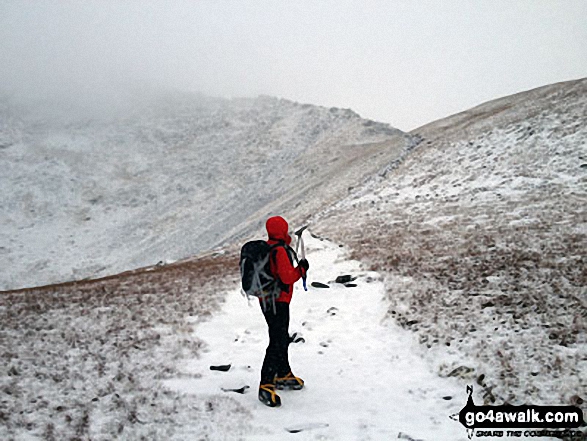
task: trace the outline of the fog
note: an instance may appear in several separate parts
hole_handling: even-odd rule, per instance
[[[49,1],[35,2],[3,0],[0,4],[0,93],[24,100],[55,99],[63,103],[83,103],[91,107],[111,102],[124,103],[129,97],[155,89],[196,91],[215,96],[236,97],[266,94],[312,104],[350,108],[364,116],[407,130],[494,98],[551,83],[587,76],[587,2],[580,0],[557,0],[399,1],[313,1],[279,2],[266,0],[230,1]]]

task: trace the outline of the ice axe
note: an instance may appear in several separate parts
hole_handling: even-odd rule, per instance
[[[294,232],[295,236],[297,236],[296,250],[295,250],[297,255],[298,251],[299,249],[300,251],[301,259],[305,259],[305,248],[303,240],[302,233],[306,230],[308,226],[306,225]],[[305,275],[302,277],[304,290],[307,291],[306,277]]]

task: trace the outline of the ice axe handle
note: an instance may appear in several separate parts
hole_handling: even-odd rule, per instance
[[[305,249],[302,237],[302,233],[306,230],[308,226],[306,225],[297,230],[294,234],[298,237],[298,239],[296,247],[296,254],[301,243],[301,246],[302,258],[305,258]],[[308,289],[307,290],[306,276],[302,276],[304,290],[307,291]]]

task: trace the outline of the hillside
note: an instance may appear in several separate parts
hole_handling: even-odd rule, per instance
[[[360,438],[387,439],[440,439],[466,441],[465,429],[447,417],[461,409],[465,396],[458,381],[438,378],[416,351],[409,335],[390,320],[381,323],[386,307],[382,301],[383,285],[380,275],[362,270],[360,262],[349,260],[346,250],[333,243],[307,236],[307,251],[312,264],[311,280],[327,282],[338,275],[349,273],[358,277],[354,289],[334,282],[329,290],[295,287],[290,332],[303,338],[291,347],[291,361],[309,383],[303,391],[283,394],[284,406],[276,411],[260,404],[255,394],[266,343],[266,326],[259,307],[240,296],[237,278],[238,259],[234,253],[220,253],[176,264],[130,272],[99,280],[78,282],[0,294],[0,319],[3,324],[3,359],[6,365],[0,372],[0,438],[42,440],[78,439],[269,440],[289,436],[299,440]],[[383,384],[361,382],[356,378],[385,376],[390,370],[395,374]],[[210,365],[231,364],[227,372],[211,371]],[[299,428],[303,433],[287,433]]]
[[[286,403],[277,417],[258,403],[254,394],[264,342],[261,312],[238,295],[236,246],[184,261],[146,268],[109,277],[0,294],[4,369],[0,373],[0,433],[5,439],[143,439],[270,439],[279,434],[300,439],[340,439],[351,432],[358,439],[467,439],[463,428],[447,417],[464,406],[464,384],[474,384],[477,403],[579,404],[586,411],[587,382],[586,201],[587,79],[547,87],[497,100],[400,136],[402,148],[392,149],[395,140],[376,142],[369,136],[388,136],[389,128],[375,124],[376,133],[362,133],[374,126],[354,116],[328,134],[333,138],[348,126],[356,138],[375,142],[350,148],[344,140],[330,143],[333,152],[379,152],[382,156],[367,167],[356,156],[356,171],[343,176],[343,168],[325,166],[328,149],[317,142],[321,154],[297,156],[302,171],[315,167],[314,190],[292,184],[304,198],[289,194],[298,217],[310,216],[310,231],[315,237],[308,241],[311,281],[329,282],[330,290],[296,288],[291,332],[303,331],[305,341],[292,349],[297,372],[306,377],[308,387],[298,395],[283,395]],[[29,165],[47,188],[18,172],[45,143],[27,142],[18,157],[19,138],[32,139],[35,126],[44,140],[48,129],[4,118],[1,159],[13,158],[11,188],[20,194],[31,185],[29,200],[50,194],[51,183],[40,164]],[[314,112],[350,114],[264,98],[237,103],[256,107],[261,102],[288,107],[286,121]],[[254,212],[233,237],[254,230],[259,219],[288,198],[281,196]],[[147,216],[149,206],[137,205],[126,220],[113,204],[123,234],[133,237],[133,212]],[[52,212],[50,199],[46,205],[29,206],[75,227],[66,215]],[[331,192],[331,185],[364,180],[369,167],[377,168],[362,185]],[[355,288],[330,282],[341,272],[356,275]],[[130,171],[144,163],[127,159],[121,146],[116,159]],[[210,364],[235,362],[228,374],[209,371]],[[148,116],[144,146],[157,146]],[[88,123],[98,134],[111,133],[113,121],[98,128],[96,121]],[[63,126],[64,145],[79,131]],[[113,183],[94,182],[103,193],[116,188]],[[221,387],[250,386],[242,395]],[[25,216],[20,208],[12,212],[12,224]],[[356,380],[363,377],[387,379],[384,384]],[[59,201],[66,207],[74,207],[77,196]],[[238,104],[211,100],[207,105],[232,106]],[[133,117],[128,115],[129,132],[136,135]],[[169,173],[157,183],[167,189]],[[287,428],[305,428],[301,433],[286,433]],[[170,204],[182,198],[171,191]],[[329,200],[351,191],[335,204]],[[4,251],[3,263],[15,256]],[[22,207],[14,196],[11,207]],[[219,179],[226,186],[232,179]]]
[[[413,331],[441,376],[457,376],[482,389],[485,403],[569,404],[582,402],[587,394],[587,217],[585,207],[587,202],[587,79],[550,86],[500,99],[412,131],[424,140],[407,158],[394,164],[387,174],[378,176],[314,220],[313,230],[349,245],[357,257],[385,275],[390,316],[407,329]]]
[[[96,281],[85,281],[10,293],[0,293],[0,316],[2,323],[2,368],[0,375],[0,438],[56,440],[67,439],[161,439],[190,427],[192,436],[234,431],[232,424],[247,426],[246,411],[228,398],[220,396],[195,400],[167,390],[160,382],[177,374],[179,361],[202,352],[205,343],[192,335],[193,328],[219,308],[223,300],[224,290],[236,286],[236,278],[230,270],[239,264],[233,257],[220,254],[149,270],[139,270]],[[224,419],[223,414],[232,414],[230,422]]]
[[[268,97],[226,100],[179,93],[161,93],[146,97],[129,99],[122,104],[81,105],[69,103],[41,102],[24,105],[6,98],[0,101],[0,185],[2,192],[0,202],[0,291],[118,273],[127,270],[190,257],[256,231],[268,212],[280,212],[299,222],[341,197],[416,142],[411,137],[387,125],[362,119],[350,110],[316,107]]]

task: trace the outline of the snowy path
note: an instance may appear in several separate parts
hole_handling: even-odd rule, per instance
[[[349,288],[332,282],[329,289],[310,288],[307,293],[297,284],[291,307],[290,334],[298,332],[306,341],[290,345],[290,360],[294,373],[305,380],[307,386],[301,391],[280,391],[283,407],[275,409],[265,407],[257,399],[259,373],[268,339],[265,322],[258,306],[252,300],[249,306],[239,292],[230,292],[223,308],[209,321],[198,326],[195,334],[209,346],[200,358],[193,360],[180,368],[184,373],[201,374],[201,378],[172,380],[167,382],[168,387],[187,393],[202,395],[228,394],[248,409],[255,418],[250,422],[256,429],[248,439],[270,439],[377,440],[382,439],[467,440],[465,429],[458,423],[449,419],[449,415],[457,412],[465,405],[466,395],[463,387],[451,379],[443,379],[435,375],[428,364],[417,354],[417,345],[409,334],[391,323],[381,323],[385,313],[382,284],[376,274],[362,271],[358,262],[345,260],[342,250],[328,242],[311,238],[308,233],[307,254],[311,265],[308,284],[312,281],[330,282],[343,273],[359,276],[355,283],[359,286]],[[231,363],[229,372],[210,371],[209,366]],[[316,426],[298,433],[290,433],[285,429],[308,425]],[[240,388],[250,386],[246,393],[223,392],[222,388]]]

